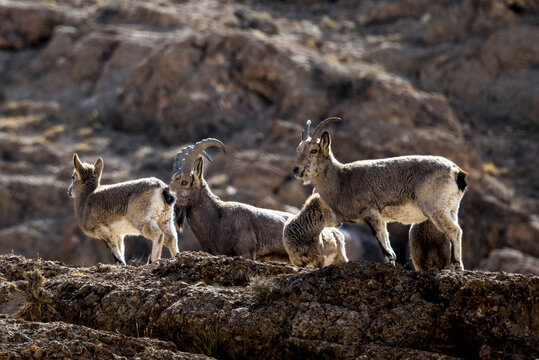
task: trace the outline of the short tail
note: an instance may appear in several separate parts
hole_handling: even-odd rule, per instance
[[[457,173],[456,181],[458,188],[463,192],[464,192],[467,186],[465,179],[468,174],[465,171],[461,170]]]
[[[165,188],[162,193],[163,197],[165,201],[168,205],[171,205],[175,203],[176,199],[175,195],[167,188]]]

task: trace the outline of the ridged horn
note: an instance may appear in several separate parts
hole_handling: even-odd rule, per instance
[[[304,130],[302,134],[302,141],[307,139],[309,137],[310,133],[311,120],[307,120]]]
[[[182,148],[175,157],[173,165],[173,173],[184,172],[191,172],[193,166],[196,159],[201,155],[205,157],[211,162],[212,162],[211,158],[205,150],[210,147],[215,146],[221,148],[226,155],[226,148],[224,144],[217,139],[211,138],[207,138],[196,143]]]
[[[341,121],[342,119],[338,117],[331,117],[325,119],[318,124],[314,130],[312,138],[314,139],[318,139],[320,136],[320,134],[325,127],[329,124],[333,122]]]

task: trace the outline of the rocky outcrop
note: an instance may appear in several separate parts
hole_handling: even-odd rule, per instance
[[[100,358],[135,358],[143,360],[149,359],[211,359],[207,356],[178,352],[173,343],[144,338],[130,337],[112,332],[95,330],[80,326],[60,322],[42,323],[0,318],[0,353],[3,359],[9,360],[20,359],[38,359],[61,358],[77,359]]]
[[[7,256],[0,257],[0,274],[12,288],[0,300],[0,307],[18,294],[28,292],[29,282],[28,271],[38,268],[46,279],[44,289],[54,309],[56,322],[45,324],[0,320],[0,327],[11,329],[18,323],[23,334],[34,332],[40,334],[47,330],[58,335],[72,330],[80,340],[74,348],[91,350],[99,342],[103,342],[101,351],[151,354],[154,348],[158,357],[178,350],[205,354],[219,358],[355,358],[363,356],[377,359],[418,358],[425,359],[476,358],[533,358],[539,356],[539,278],[535,276],[469,271],[459,272],[447,271],[418,273],[389,265],[354,262],[324,268],[299,270],[287,265],[257,263],[237,257],[212,256],[202,253],[183,253],[175,258],[137,267],[101,265],[86,268],[66,266],[60,263]],[[42,334],[33,343],[25,338],[14,340],[12,335],[1,335],[16,343],[18,350],[39,348]],[[160,340],[135,339],[138,335]],[[106,340],[111,332],[120,334]],[[128,344],[123,350],[117,342]]]

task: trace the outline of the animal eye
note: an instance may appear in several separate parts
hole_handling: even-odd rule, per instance
[[[316,154],[318,151],[318,149],[312,149],[310,153],[312,154]]]
[[[185,186],[189,184],[188,183],[186,180],[184,180],[181,182],[181,186]]]

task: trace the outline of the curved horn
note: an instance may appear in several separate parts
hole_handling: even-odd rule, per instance
[[[214,146],[221,148],[226,155],[226,148],[224,144],[220,141],[216,139],[212,138],[208,138],[198,142],[193,145],[187,146],[181,149],[176,156],[174,160],[173,169],[173,173],[182,172],[190,172],[193,166],[196,159],[201,155],[205,156],[211,163],[212,161],[205,149]]]
[[[302,140],[306,140],[309,136],[310,132],[311,120],[307,120],[304,130],[302,134]]]
[[[186,159],[188,154],[192,151],[194,145],[190,145],[182,148],[180,150],[177,154],[174,159],[173,166],[173,173],[176,173],[182,170],[182,166]],[[204,150],[200,153],[211,163],[213,163],[213,162],[209,154]]]
[[[213,161],[208,153],[204,150],[203,149],[202,154],[205,158],[206,157],[207,160],[211,163],[213,163]]]
[[[339,121],[343,120],[341,118],[337,117],[331,117],[325,119],[318,124],[313,133],[312,139],[318,139],[323,129],[329,124],[333,122]]]
[[[175,157],[173,163],[173,173],[181,172],[182,170],[182,166],[186,159],[187,154],[191,151],[194,146],[192,145],[182,147]]]

